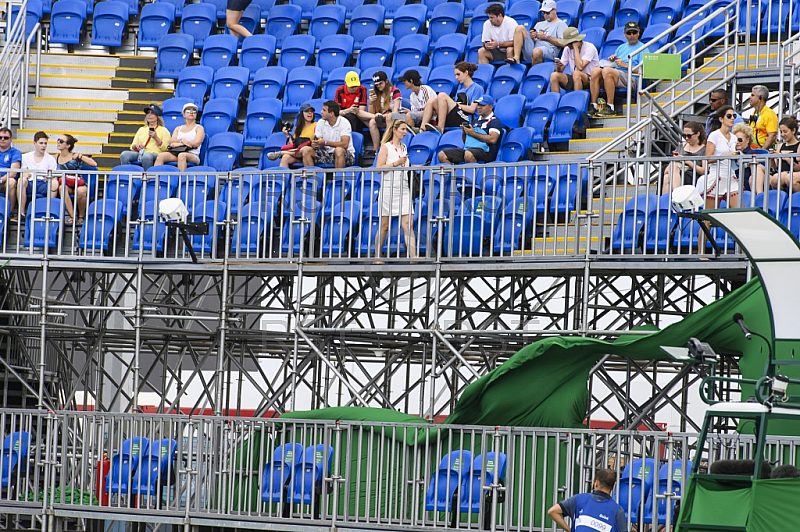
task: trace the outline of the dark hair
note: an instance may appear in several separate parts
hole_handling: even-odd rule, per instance
[[[467,72],[471,78],[474,74],[478,68],[476,64],[465,61],[460,62],[455,64],[455,68],[463,72]]]
[[[34,143],[38,142],[41,139],[49,139],[48,135],[45,132],[41,131],[37,131],[39,132],[35,133],[33,139]]]
[[[790,116],[785,116],[779,123],[779,125],[785,125],[789,130],[798,131],[798,123],[795,118]]]
[[[792,464],[788,464],[775,467],[772,471],[770,478],[774,479],[779,478],[796,478],[800,477],[800,470]]]
[[[700,145],[705,144],[707,139],[706,137],[704,125],[698,122],[692,121],[684,124],[684,127],[692,130],[692,132],[698,135],[698,141]]]
[[[306,123],[304,112],[299,112],[296,119],[294,137],[299,138],[302,131],[308,124],[314,121]],[[312,107],[310,110],[315,111]]]
[[[610,469],[601,469],[596,472],[595,476],[595,480],[604,488],[608,490],[612,490],[616,482],[616,475],[614,471]]]
[[[69,152],[73,152],[72,151],[75,145],[78,141],[78,139],[73,136],[69,134],[63,134],[66,138],[66,142],[68,149]]]
[[[710,132],[720,129],[722,124],[722,119],[728,111],[733,111],[733,109],[730,105],[726,105],[722,107],[716,112],[712,116],[711,127]]]
[[[491,3],[485,10],[485,14],[495,16],[505,15],[505,10],[503,4],[497,3]]]
[[[727,103],[728,99],[728,94],[726,90],[722,88],[717,88],[710,93],[720,95],[724,98]]]
[[[0,133],[8,133],[10,137],[12,134],[12,133],[10,129],[6,127],[0,127]]]
[[[336,117],[338,117],[340,112],[340,107],[338,103],[333,100],[330,100],[323,103],[323,107],[327,107],[329,113],[331,113]]]

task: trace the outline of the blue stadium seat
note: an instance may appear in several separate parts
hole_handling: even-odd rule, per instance
[[[360,222],[362,205],[358,202],[350,200],[334,204],[332,209],[323,216],[322,227],[321,253],[328,255],[348,254],[351,249]]]
[[[797,192],[791,195],[790,201],[786,202],[780,212],[778,218],[789,230],[796,238],[800,239],[800,192]],[[742,203],[742,205],[747,206],[747,204]]]
[[[146,495],[158,495],[158,484],[169,484],[175,476],[175,463],[178,445],[176,440],[168,439],[151,441],[147,447],[140,453],[138,466],[134,475],[130,493]]]
[[[606,59],[611,55],[615,54],[616,50],[619,45],[627,42],[624,33],[624,28],[615,28],[609,32],[600,50],[599,57],[602,59]]]
[[[631,198],[627,203],[617,219],[611,239],[611,250],[633,250],[642,247],[641,237],[647,221],[653,213],[659,209],[659,200],[656,194],[643,194]]]
[[[201,2],[211,4],[215,9],[216,19],[220,21],[224,21],[226,17],[226,12],[227,4],[226,0],[201,0]]]
[[[177,34],[168,34],[163,37],[159,43],[157,55],[155,78],[167,78],[177,80],[182,70],[186,67],[192,56],[192,52],[194,44],[194,38],[190,35],[179,33]]]
[[[592,27],[608,27],[608,23],[612,16],[615,5],[605,0],[586,0],[583,5],[583,14],[580,16],[578,29],[582,32],[584,29]]]
[[[410,164],[415,165],[427,165],[438,152],[437,148],[440,138],[439,133],[429,132],[421,132],[414,136],[407,148]],[[438,162],[438,159],[433,160]]]
[[[214,80],[212,84],[210,99],[227,98],[239,99],[242,96],[248,84],[249,78],[249,71],[247,68],[238,66],[231,66],[218,69],[215,71]]]
[[[479,5],[486,3],[482,0],[465,0],[464,4],[465,10],[464,16],[471,19],[475,15],[475,10]]]
[[[544,62],[532,66],[525,75],[519,87],[519,93],[526,97],[525,109],[530,109],[533,105],[534,101],[544,92],[550,92],[550,77],[556,68],[554,62]]]
[[[398,40],[406,36],[417,34],[420,29],[424,27],[427,8],[421,4],[408,4],[401,7],[396,13],[391,26],[390,34]]]
[[[362,257],[375,256],[375,250],[377,234],[381,223],[381,218],[378,213],[374,212],[370,214],[364,214],[359,224],[359,233],[356,245],[356,253]],[[364,209],[368,209],[369,203],[362,203]]]
[[[516,91],[525,75],[526,67],[520,64],[508,65],[499,66],[492,79],[488,93],[496,100],[512,93]]]
[[[287,142],[286,136],[281,132],[277,132],[270,135],[265,142],[264,148],[262,150],[259,160],[259,169],[267,169],[278,166],[280,162],[279,160],[269,160],[267,156],[270,152],[279,151]]]
[[[250,80],[253,81],[258,70],[269,65],[275,53],[276,47],[276,39],[271,35],[255,35],[245,38],[242,42],[239,60],[239,65],[248,69],[250,73]]]
[[[673,245],[679,253],[684,253],[694,248],[699,248],[699,236],[701,229],[698,221],[682,218],[679,220],[674,234]]]
[[[596,28],[588,28],[581,33],[585,34],[584,42],[588,42],[594,45],[598,52],[601,48],[606,36],[606,28],[594,27]]]
[[[232,35],[224,34],[219,34],[207,36],[201,55],[200,65],[211,67],[215,71],[231,65],[238,49],[238,38]]]
[[[282,102],[277,99],[259,99],[252,102],[248,105],[244,126],[244,146],[263,146],[271,133],[273,133],[282,116]]]
[[[352,13],[354,9],[364,4],[364,0],[337,0],[337,5],[343,6],[346,10],[345,19],[348,20],[352,17]]]
[[[526,116],[524,126],[533,127],[535,131],[534,142],[543,142],[546,129],[552,118],[558,106],[562,94],[549,92],[538,96],[534,101]]]
[[[460,509],[462,513],[471,512],[476,515],[483,511],[492,511],[483,504],[488,502],[485,487],[504,484],[507,460],[506,454],[499,452],[488,452],[485,456],[481,454],[474,458],[469,476],[465,476],[460,491]]]
[[[301,12],[301,20],[311,20],[313,12],[317,4],[317,0],[289,0],[289,4],[300,6],[302,11]]]
[[[160,40],[163,36],[171,32],[175,17],[175,5],[163,1],[145,4],[142,8],[139,25],[138,38],[138,47],[157,47]]]
[[[414,213],[414,228],[416,232],[417,240],[418,252],[420,256],[424,256],[428,251],[437,247],[437,236],[439,229],[443,226],[435,219],[440,216],[449,217],[451,211],[450,200],[441,198],[433,199],[430,203],[424,198],[417,198]]]
[[[59,229],[63,216],[64,211],[62,201],[57,198],[51,198],[37,197],[28,204],[26,226],[25,224],[24,240],[25,246],[36,248],[46,247],[50,248],[54,248],[57,244],[59,233]]]
[[[327,78],[326,74],[330,73],[334,70],[348,65],[353,52],[354,40],[350,35],[330,35],[322,38],[317,56],[317,65],[323,70],[323,79]],[[344,78],[342,76],[342,84]]]
[[[80,44],[80,37],[86,15],[86,3],[81,0],[59,0],[52,8],[50,20],[50,42],[62,44]]]
[[[625,512],[627,517],[633,522],[638,522],[640,503],[646,500],[649,493],[652,488],[656,464],[654,460],[650,458],[638,459],[626,465],[622,473],[616,489],[618,497],[618,502]],[[685,220],[690,221],[697,223],[696,220]]]
[[[445,149],[454,148],[463,148],[464,144],[463,135],[461,129],[455,129],[453,130],[447,131],[442,135],[439,136],[439,141],[436,149],[436,153]]]
[[[662,32],[670,28],[670,25],[666,24],[652,24],[645,28],[641,38],[641,43],[644,44],[653,43],[643,52],[647,52],[649,51],[654,53],[669,42],[670,38],[670,34],[668,34],[655,41],[652,40]]]
[[[421,3],[427,7],[427,14],[426,16],[429,21],[433,15],[433,11],[437,6],[447,2],[449,0],[422,0]]]
[[[488,20],[488,17],[485,13],[486,8],[492,4],[498,2],[491,1],[482,3],[474,7],[473,16],[467,29],[468,40],[471,42],[475,37],[481,37],[484,22]]]
[[[672,238],[672,234],[675,229],[678,219],[677,215],[672,207],[672,203],[670,194],[664,194],[659,199],[658,205],[656,209],[650,212],[645,223],[645,249],[650,251],[655,250],[664,251],[668,249]]]
[[[621,0],[620,5],[614,15],[614,27],[622,27],[629,22],[636,22],[642,27],[647,27],[647,16],[653,2],[645,0]]]
[[[86,4],[86,15],[88,16],[93,14],[94,4],[94,0],[79,0]]]
[[[309,35],[313,35],[319,41],[328,36],[338,34],[344,24],[346,16],[346,9],[340,5],[320,5],[314,8],[309,27]]]
[[[358,50],[363,42],[367,37],[379,34],[383,26],[385,15],[385,9],[380,5],[368,5],[364,4],[354,9],[348,29],[348,34],[354,38],[354,47]]]
[[[335,205],[341,205],[344,201],[349,200],[355,178],[354,171],[345,169],[344,171],[336,171],[333,175],[333,179],[328,181],[324,186],[323,197],[323,208],[326,215],[332,213]]]
[[[0,457],[0,486],[7,488],[12,482],[18,466],[20,474],[26,470],[30,449],[30,433],[25,431],[18,431],[5,436],[3,441],[2,454]]]
[[[534,214],[535,204],[528,196],[511,196],[511,200],[505,207],[494,233],[493,242],[493,252],[511,253],[525,249],[524,239],[527,240],[534,232]],[[471,499],[474,506],[477,502],[476,495],[473,491]],[[470,496],[466,493],[462,493],[462,505],[464,505],[465,498]],[[473,490],[480,487],[473,485]]]
[[[503,211],[505,202],[501,196],[479,196],[469,199],[453,217],[445,228],[444,240],[447,256],[479,256],[484,250],[483,240],[492,239],[498,226],[499,215]]]
[[[236,117],[239,112],[239,101],[232,98],[215,98],[207,101],[205,110],[200,118],[200,123],[206,131],[206,137],[210,138],[218,133],[222,133],[226,131],[232,131],[236,123]]]
[[[374,35],[376,36],[367,37],[362,44],[361,50],[357,57],[356,67],[360,70],[377,67],[382,67],[390,61],[394,47],[395,41],[394,37],[383,35]]]
[[[491,64],[478,64],[478,68],[472,77],[473,82],[477,83],[483,87],[485,93],[487,91],[495,72],[495,66]]]
[[[464,60],[480,65],[479,58],[479,54],[480,50],[483,46],[483,43],[481,39],[481,35],[478,35],[470,39],[468,36],[468,42],[467,47],[465,52],[465,56]]]
[[[755,196],[754,203],[755,207],[764,210],[771,216],[776,219],[780,219],[781,223],[786,223],[780,217],[780,213],[784,211],[788,202],[789,198],[788,194],[781,190],[772,189],[766,192],[763,192]]]
[[[183,97],[175,97],[164,101],[162,105],[162,116],[166,128],[172,133],[176,127],[186,124],[182,114],[182,107],[187,103],[192,103],[191,99]],[[139,169],[135,171],[141,171],[141,167]]]
[[[460,60],[464,53],[466,47],[467,37],[463,34],[453,34],[435,44],[430,56],[430,66],[433,70],[439,67],[446,67],[450,69],[452,78],[453,66]]]
[[[677,21],[683,5],[683,0],[656,0],[654,7],[649,16],[649,24],[663,24],[661,23],[673,24]]]
[[[645,523],[653,523],[653,508],[655,499],[656,515],[656,522],[659,524],[666,524],[666,518],[667,500],[656,496],[668,493],[668,485],[669,463],[664,463],[659,470],[658,485],[654,484],[648,496],[642,521]],[[681,497],[683,485],[685,487],[687,478],[683,476],[683,460],[673,460],[672,467],[672,483],[669,492]],[[670,499],[671,510],[670,514],[673,519],[677,517],[675,510],[675,503],[676,499]],[[690,473],[692,469],[692,461],[686,461],[686,473]]]
[[[196,166],[191,169],[190,173],[183,174],[179,179],[178,186],[175,196],[181,198],[187,206],[191,210],[192,201],[199,196],[203,202],[207,199],[213,197],[215,188],[216,179],[214,175],[215,169],[209,166]],[[206,172],[205,176],[202,172]]]
[[[189,4],[184,7],[181,22],[181,34],[188,35],[194,38],[193,47],[196,49],[202,49],[204,45],[205,39],[209,36],[217,21],[217,15],[216,8],[210,3],[200,2],[202,3]]]
[[[88,207],[85,220],[78,243],[79,249],[101,250],[105,251],[113,247],[112,236],[116,237],[116,229],[123,215],[124,204],[116,199],[105,199],[92,202]]]
[[[261,500],[264,502],[281,502],[289,500],[284,491],[284,487],[288,485],[294,472],[295,465],[302,463],[303,459],[303,445],[298,443],[286,443],[275,448],[272,454],[272,458],[264,468],[264,473],[262,481],[263,490],[261,493]]]
[[[527,159],[528,152],[532,147],[535,130],[529,127],[518,127],[513,129],[505,135],[497,157],[498,162],[518,162],[523,159]]]
[[[495,110],[494,114],[502,123],[505,127],[513,129],[518,128],[521,124],[524,112],[525,98],[522,94],[511,94],[498,99],[493,107]]]
[[[342,67],[338,67],[332,70],[328,74],[328,78],[324,85],[322,95],[322,99],[325,101],[334,99],[336,89],[345,83],[345,77],[348,71],[355,70],[351,67],[346,66]]]
[[[294,209],[286,217],[282,228],[281,241],[281,251],[284,253],[290,253],[299,254],[306,244],[306,239],[311,233],[312,225],[316,228],[322,211],[320,202],[316,200],[314,195],[306,193],[295,197]],[[309,223],[302,224],[294,223],[294,220],[298,220],[302,218],[308,219]]]
[[[385,11],[385,18],[390,19],[396,17],[396,13],[406,4],[406,0],[378,0],[378,4],[384,7]]]
[[[573,26],[577,23],[580,10],[582,5],[580,1],[576,0],[560,0],[557,5],[559,18],[565,21],[568,26]]]
[[[304,67],[314,55],[316,44],[316,40],[314,36],[310,35],[291,35],[284,39],[279,58],[278,65],[286,68],[290,71],[295,68]]]
[[[537,214],[544,214],[550,211],[551,194],[555,188],[555,184],[558,179],[559,169],[559,164],[537,166],[535,172],[531,177],[528,186],[527,195],[535,204],[535,210]]]
[[[265,33],[275,37],[277,48],[281,48],[284,39],[289,36],[294,34],[298,27],[301,20],[302,8],[295,5],[275,5],[269,12],[267,16],[267,23]]]
[[[182,11],[185,5],[186,0],[156,0],[157,3],[167,3],[174,6],[175,10],[174,11],[175,20],[182,17]]]
[[[119,47],[122,43],[122,38],[127,26],[129,14],[128,6],[123,2],[115,0],[108,0],[98,3],[94,10],[92,26],[92,45],[114,47]]]
[[[430,43],[430,38],[424,34],[410,34],[400,38],[395,46],[393,62],[395,69],[401,72],[409,68],[414,68],[424,63],[427,55]]]
[[[445,65],[433,68],[432,68],[429,74],[428,83],[436,92],[444,92],[451,95],[456,88],[457,84],[454,77],[454,70],[452,65]]]
[[[251,3],[243,12],[239,23],[254,35],[258,34],[261,28],[262,12],[260,6],[255,3]],[[243,38],[239,37],[239,42],[243,42]]]
[[[448,37],[460,31],[464,18],[464,6],[460,3],[446,2],[438,5],[433,9],[433,13],[428,24],[429,26],[428,33],[433,43],[438,42],[441,38]]]
[[[726,34],[730,29],[732,19],[735,15],[736,8],[736,4],[735,0],[719,0],[711,6],[710,11],[715,11],[721,7],[727,6],[726,10],[716,15],[708,24],[708,36],[713,37],[720,37]],[[691,27],[695,25],[690,23],[678,28],[676,32],[676,37],[690,33]],[[701,28],[697,33],[698,38],[703,36],[706,28]],[[671,24],[673,20],[660,20],[657,22],[666,22]],[[794,14],[800,14],[800,10],[795,9]],[[741,16],[746,16],[746,12],[742,12]],[[694,20],[699,22],[699,19]]]
[[[231,251],[235,253],[260,253],[261,242],[265,232],[272,222],[272,212],[267,212],[266,206],[260,202],[252,201],[243,205],[239,213],[240,219],[234,229],[231,246]],[[283,446],[276,448],[273,461],[267,464],[264,473],[264,486],[262,494],[262,501],[279,501],[284,496],[283,489],[287,480],[290,476],[294,458],[292,449]],[[290,452],[289,463],[283,463],[280,452]],[[297,458],[302,457],[302,446],[297,444],[301,448]],[[272,472],[268,478],[268,471]]]
[[[324,475],[330,475],[334,451],[332,447],[322,444],[318,444],[305,449],[304,456],[302,463],[295,465],[295,469],[292,494],[292,503],[310,505],[321,497]]]
[[[240,168],[235,171],[232,179],[223,181],[219,191],[219,203],[226,206],[226,209],[230,211],[231,217],[235,218],[242,206],[248,203],[250,193],[252,186],[253,175],[245,172],[257,172],[258,168]]]
[[[306,101],[314,98],[318,91],[322,78],[322,70],[318,67],[306,66],[292,70],[289,74],[287,78],[284,101],[284,112],[292,113],[298,112],[301,105]]]
[[[152,202],[159,202],[164,199],[175,196],[179,181],[178,171],[176,166],[166,165],[155,165],[148,170],[148,179],[145,181],[140,193],[139,202],[140,206]]]
[[[43,9],[42,0],[28,0],[25,19],[23,23],[23,33],[26,37],[30,37],[37,22],[39,22],[42,17]],[[11,18],[12,24],[7,27],[10,30],[17,18],[19,11],[19,5],[12,5]]]
[[[208,230],[204,235],[191,235],[192,247],[194,251],[210,254],[213,250],[215,242],[222,236],[223,230],[222,222],[226,219],[226,205],[214,200],[210,200],[201,204],[197,202],[195,210],[190,212],[192,222],[204,222],[208,224]]]
[[[283,89],[286,84],[288,73],[286,68],[278,66],[270,66],[261,68],[256,71],[250,91],[249,99],[251,102],[257,99],[264,98],[278,98],[283,93]]]
[[[574,124],[580,120],[584,127],[587,125],[584,121],[584,115],[587,111],[589,100],[589,91],[572,91],[565,94],[560,100],[550,128],[549,137],[549,142],[566,142],[572,139],[572,128]]]
[[[142,183],[140,178],[142,170],[141,167],[134,165],[119,165],[114,167],[106,182],[105,189],[105,200],[117,200],[122,204],[121,216],[127,216],[129,207],[133,207],[133,202],[138,198]],[[132,173],[138,173],[139,177],[131,177]]]
[[[211,136],[205,155],[204,164],[213,167],[219,172],[228,172],[238,165],[243,148],[243,134],[232,132],[222,132]]]
[[[506,16],[510,16],[519,24],[523,25],[528,30],[532,29],[540,17],[539,10],[541,6],[540,2],[533,0],[523,0],[514,3],[506,12]],[[568,0],[561,0],[558,4],[558,14],[560,19],[564,20],[564,15],[561,4]]]
[[[750,28],[747,27],[747,21],[748,15],[747,10],[748,0],[741,0],[739,14],[739,31],[745,33],[749,32],[752,36],[759,32],[759,21],[765,17],[767,6],[768,8],[769,3],[768,1],[758,2],[754,1],[750,3]],[[685,9],[683,13],[687,13]]]
[[[551,205],[551,213],[558,214],[570,213],[575,210],[579,191],[582,198],[585,197],[587,192],[588,170],[583,168],[579,176],[577,164],[560,164],[558,181],[555,185]]]
[[[109,472],[106,476],[105,485],[105,492],[112,494],[126,494],[131,492],[132,482],[132,477],[136,472],[142,455],[146,453],[149,447],[149,440],[144,437],[134,437],[123,441],[120,451],[112,457]]]
[[[175,98],[186,98],[198,106],[198,109],[202,111],[205,96],[209,93],[213,79],[214,73],[214,69],[209,66],[189,66],[181,71],[175,88]],[[184,120],[180,116],[181,107],[178,112],[181,122]]]

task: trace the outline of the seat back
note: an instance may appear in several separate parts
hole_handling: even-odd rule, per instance
[[[131,492],[150,495],[156,494],[158,483],[167,484],[175,473],[174,468],[178,444],[176,440],[170,439],[163,439],[150,442],[147,450],[140,454],[139,464],[134,475]]]
[[[116,0],[107,0],[98,3],[94,11],[92,26],[92,44],[96,45],[114,47],[121,46],[123,33],[127,26],[129,14],[129,9],[126,3]]]
[[[215,135],[210,139],[207,151],[205,155],[205,164],[214,168],[219,172],[224,172],[231,171],[235,165],[237,167],[243,148],[243,134],[232,132],[223,132]]]
[[[316,43],[316,38],[312,35],[292,35],[285,38],[283,44],[279,58],[279,65],[291,70],[295,68],[306,66],[314,54]]]
[[[633,521],[638,521],[639,513],[639,508],[643,505],[647,498],[649,492],[652,487],[655,470],[655,462],[653,458],[636,459],[624,468],[624,469],[617,486],[617,501],[626,513],[626,516]]]
[[[504,484],[507,459],[506,453],[489,452],[485,455],[481,454],[475,457],[469,475],[464,476],[462,485],[460,489],[460,508],[462,512],[480,513],[481,504],[484,499],[484,486],[499,485]]]
[[[210,34],[216,23],[217,17],[217,10],[215,6],[209,3],[201,2],[202,3],[189,4],[184,7],[181,22],[181,33],[193,37],[193,48],[198,49],[202,49],[206,39]]]
[[[292,5],[277,5],[268,11],[266,30],[265,33],[274,36],[276,40],[276,46],[281,49],[284,38],[294,34],[301,21],[302,9],[300,6]]]
[[[379,5],[368,5],[364,4],[354,9],[348,29],[348,34],[354,38],[354,44],[356,49],[360,49],[361,45],[366,38],[370,36],[377,35],[382,26],[385,19],[385,10],[383,6]]]
[[[202,112],[205,97],[209,93],[213,79],[214,73],[214,67],[199,65],[197,66],[190,66],[182,70],[179,76],[175,89],[175,97],[180,98],[186,98],[196,105]],[[170,113],[177,111],[178,115],[174,118],[182,120],[181,112],[183,106],[179,109],[170,108]],[[174,129],[167,126],[170,131]],[[220,37],[227,37],[221,34]]]
[[[391,27],[390,34],[398,40],[404,36],[417,34],[424,25],[427,9],[423,4],[405,4],[396,11]]]
[[[320,5],[314,8],[309,28],[309,35],[313,35],[318,41],[330,35],[337,35],[344,23],[346,15],[346,9],[340,5]]]
[[[272,460],[265,465],[262,482],[262,502],[273,502],[288,501],[282,489],[289,484],[291,479],[296,465],[302,463],[304,456],[304,449],[301,443],[286,443],[274,449]]]
[[[87,13],[87,4],[81,0],[61,0],[53,5],[51,12],[50,22],[50,42],[64,44],[80,44],[80,36]]]
[[[295,466],[292,488],[292,502],[300,504],[312,504],[314,497],[319,497],[324,472],[330,474],[334,450],[329,446],[322,444],[318,444],[305,449],[303,461]]]
[[[167,34],[160,40],[157,54],[155,78],[167,78],[177,80],[181,72],[187,65],[191,57],[194,40],[191,35],[181,33],[179,34]]]
[[[174,4],[162,1],[146,4],[142,7],[139,26],[138,39],[138,47],[157,47],[160,39],[165,35],[170,33],[176,16],[175,12],[176,8]]]
[[[0,455],[0,486],[4,487],[8,487],[13,480],[13,477],[19,465],[19,472],[24,472],[27,468],[27,462],[30,450],[30,433],[25,431],[18,431],[6,436],[3,442],[2,455]]]
[[[202,51],[200,64],[211,67],[215,71],[230,66],[236,54],[238,46],[238,38],[232,35],[218,34],[207,37]]]
[[[254,79],[257,72],[261,68],[269,66],[276,51],[276,40],[274,36],[270,35],[253,35],[243,40],[239,57],[239,65],[248,69],[250,73],[250,81]]]
[[[130,493],[132,484],[131,481],[136,472],[140,462],[140,457],[148,452],[149,446],[149,439],[141,436],[123,440],[121,450],[112,457],[109,471],[106,477],[105,488],[106,493],[110,493],[125,494]]]
[[[472,453],[467,450],[457,450],[444,456],[434,474],[426,494],[425,505],[427,511],[450,511],[453,496],[460,487],[464,479],[469,476],[472,463]]]

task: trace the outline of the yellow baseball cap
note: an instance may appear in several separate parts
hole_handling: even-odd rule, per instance
[[[359,76],[357,72],[353,71],[349,71],[345,77],[345,83],[347,87],[355,87],[361,84]]]

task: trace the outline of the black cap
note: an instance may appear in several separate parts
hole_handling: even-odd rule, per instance
[[[387,82],[388,78],[387,74],[383,71],[376,71],[372,76],[372,82],[375,83],[382,81]]]
[[[624,32],[626,32],[630,30],[635,30],[641,33],[641,28],[637,22],[633,21],[630,21],[625,24],[624,28]]]
[[[150,104],[144,108],[144,113],[146,114],[151,111],[157,116],[162,116],[162,108],[158,105],[154,103]]]
[[[402,75],[397,79],[401,82],[408,81],[415,85],[421,85],[421,75],[417,70],[411,69],[408,70]]]

